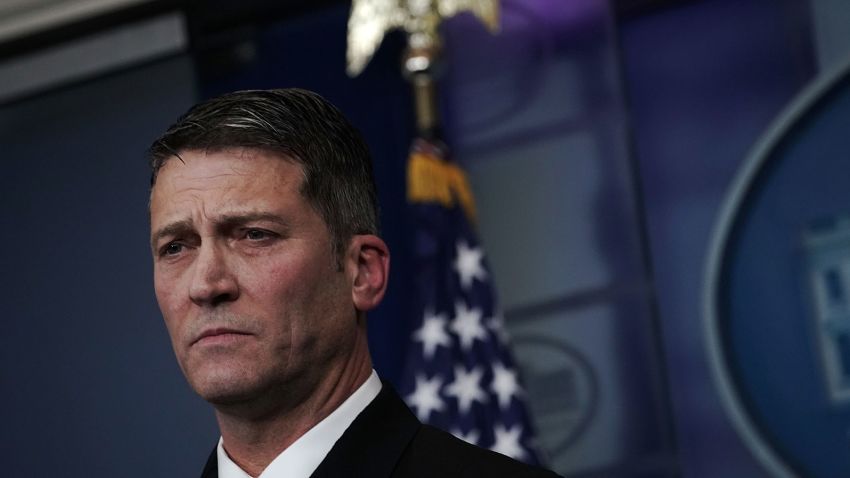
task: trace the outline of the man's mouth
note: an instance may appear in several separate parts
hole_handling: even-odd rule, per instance
[[[232,341],[239,340],[252,334],[235,329],[223,328],[212,328],[202,332],[192,343],[191,345],[204,344],[224,344]]]

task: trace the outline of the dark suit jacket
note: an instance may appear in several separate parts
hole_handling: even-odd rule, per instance
[[[311,476],[315,478],[425,478],[460,477],[551,478],[558,477],[554,473],[538,468],[531,467],[497,453],[471,445],[437,428],[421,424],[397,394],[385,383],[380,393],[351,424]],[[217,456],[214,448],[203,471],[202,478],[217,478]]]

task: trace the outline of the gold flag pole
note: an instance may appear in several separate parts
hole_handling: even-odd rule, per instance
[[[471,11],[495,34],[499,28],[499,9],[498,0],[353,0],[348,25],[347,71],[352,78],[362,71],[380,44],[386,32],[396,28],[403,28],[407,33],[407,46],[402,63],[403,74],[412,84],[414,93],[417,128],[420,135],[427,137],[434,136],[439,124],[439,114],[437,110],[436,74],[442,43],[438,28],[443,20],[464,11]]]

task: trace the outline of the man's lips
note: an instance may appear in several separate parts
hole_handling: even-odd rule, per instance
[[[244,336],[253,335],[247,332],[234,329],[224,328],[213,328],[204,331],[195,338],[191,345],[194,345],[202,342],[204,343],[223,342],[229,340],[236,339]]]

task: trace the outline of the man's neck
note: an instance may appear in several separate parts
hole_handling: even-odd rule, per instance
[[[351,361],[339,372],[326,375],[305,399],[293,406],[281,407],[264,414],[259,419],[249,418],[244,414],[225,407],[216,407],[216,414],[226,452],[235,463],[251,476],[258,476],[277,456],[318,423],[328,416],[368,379],[372,371],[371,361],[367,355],[364,360]]]

